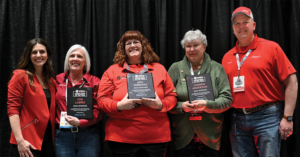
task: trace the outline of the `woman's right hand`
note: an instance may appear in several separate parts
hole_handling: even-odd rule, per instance
[[[125,97],[120,101],[117,103],[117,109],[120,110],[130,110],[134,108],[136,104],[137,103],[141,103],[141,100],[139,99],[128,99],[128,93],[126,93]]]
[[[195,110],[195,108],[194,104],[190,104],[189,101],[187,101],[182,104],[182,108],[184,112],[190,112]]]
[[[25,140],[21,140],[23,141],[18,142],[18,147],[17,145],[20,157],[34,157],[30,150],[30,148],[34,150],[36,150],[36,148],[27,141]]]

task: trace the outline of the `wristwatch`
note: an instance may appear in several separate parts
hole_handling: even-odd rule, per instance
[[[287,116],[283,115],[283,119],[284,118],[288,121],[293,121],[293,117],[291,116]]]

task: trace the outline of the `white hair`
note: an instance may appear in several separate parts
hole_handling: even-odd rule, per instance
[[[85,47],[81,45],[77,44],[76,44],[72,46],[71,46],[66,55],[64,65],[64,72],[66,72],[70,69],[69,64],[69,57],[72,52],[77,49],[80,48],[82,49],[85,55],[85,63],[86,67],[85,65],[84,70],[87,73],[89,73],[91,65],[91,62],[89,54]]]
[[[189,42],[196,39],[199,39],[206,48],[208,44],[207,43],[206,35],[204,35],[201,31],[197,29],[198,30],[193,31],[195,30],[191,30],[187,32],[186,33],[184,36],[185,37],[181,40],[181,44],[184,49],[185,47],[186,42]]]

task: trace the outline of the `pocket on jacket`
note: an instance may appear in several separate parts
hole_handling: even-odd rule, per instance
[[[35,119],[23,127],[22,126],[21,131],[32,125],[35,125],[36,124],[38,119],[37,118]]]

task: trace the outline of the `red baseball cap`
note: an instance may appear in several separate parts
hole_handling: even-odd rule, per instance
[[[242,6],[237,8],[233,11],[231,21],[232,19],[232,22],[236,15],[237,16],[239,14],[243,13],[248,16],[254,20],[252,12],[249,8]]]

